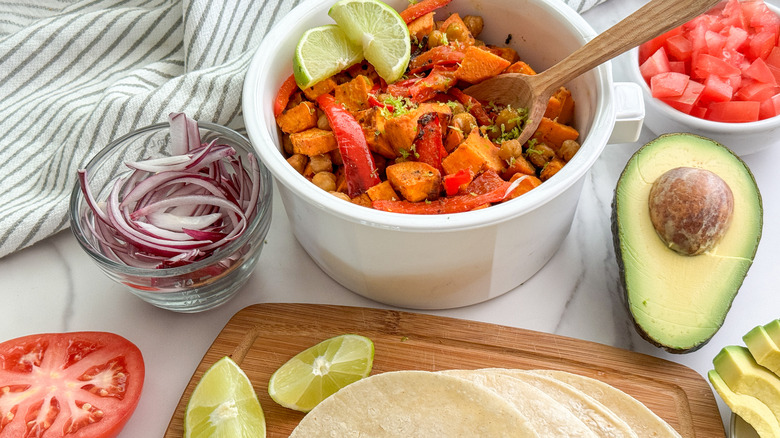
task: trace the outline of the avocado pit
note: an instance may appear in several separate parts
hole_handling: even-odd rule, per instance
[[[648,200],[651,222],[658,235],[668,247],[681,254],[691,256],[700,254],[713,248],[721,239],[730,225],[734,206],[733,194],[727,183],[717,175],[709,170],[690,167],[676,167],[662,174],[652,185]]]

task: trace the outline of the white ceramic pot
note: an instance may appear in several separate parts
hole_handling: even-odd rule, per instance
[[[591,71],[569,84],[576,103],[576,126],[580,132],[581,150],[559,173],[536,189],[512,201],[477,211],[449,215],[421,216],[376,211],[338,199],[308,182],[287,163],[281,152],[280,136],[272,114],[272,102],[280,85],[291,73],[294,48],[301,34],[308,28],[333,22],[326,14],[333,1],[309,0],[296,7],[270,31],[254,56],[244,85],[243,108],[248,133],[262,160],[274,176],[295,236],[314,261],[331,277],[354,292],[380,302],[401,307],[424,309],[437,309],[464,306],[490,299],[513,289],[528,279],[548,262],[569,232],[585,176],[599,156],[613,133],[616,118],[615,91],[628,92],[626,118],[615,131],[614,142],[635,140],[641,126],[643,111],[641,99],[632,87],[614,88],[608,63]],[[445,17],[451,12],[483,15],[485,28],[480,38],[490,43],[510,45],[538,71],[547,68],[595,36],[593,29],[575,12],[559,0],[454,0],[436,16]],[[408,5],[408,0],[392,0],[388,3],[397,9]]]

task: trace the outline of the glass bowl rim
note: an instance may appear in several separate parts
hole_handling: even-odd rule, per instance
[[[183,266],[159,269],[134,267],[118,262],[107,257],[86,239],[86,230],[81,226],[82,221],[78,214],[80,205],[84,197],[78,181],[74,184],[70,199],[68,211],[71,230],[81,247],[99,264],[104,267],[128,275],[159,278],[185,275],[207,267],[234,253],[254,238],[264,239],[267,230],[260,236],[253,236],[265,221],[270,220],[272,197],[272,180],[270,172],[260,159],[254,147],[247,137],[228,127],[214,123],[197,121],[199,129],[204,129],[236,138],[245,143],[239,146],[248,154],[253,154],[257,160],[261,187],[259,196],[257,211],[245,230],[238,238],[219,249],[206,258]],[[131,138],[141,134],[170,127],[168,122],[162,122],[138,128],[110,142],[88,161],[84,168],[89,169],[96,165],[113,152],[124,142]],[[235,146],[233,139],[229,138],[231,146]]]

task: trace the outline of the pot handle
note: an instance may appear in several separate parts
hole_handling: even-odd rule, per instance
[[[616,119],[612,133],[608,141],[609,144],[628,143],[637,142],[642,128],[645,115],[645,108],[641,89],[639,85],[633,82],[614,82],[613,89]]]

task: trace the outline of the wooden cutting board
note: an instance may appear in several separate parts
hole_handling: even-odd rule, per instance
[[[302,350],[330,337],[346,333],[355,333],[369,337],[376,344],[373,374],[401,369],[437,370],[494,367],[526,369],[554,369],[577,373],[604,381],[634,396],[670,424],[684,437],[718,438],[726,435],[713,393],[707,381],[695,371],[680,364],[646,355],[591,342],[533,331],[478,322],[399,311],[351,307],[304,304],[258,304],[247,307],[234,315],[217,337],[197,368],[182,396],[165,434],[166,438],[181,438],[187,401],[203,373],[220,358],[229,355],[241,366],[252,382],[265,413],[269,438],[287,437],[304,414],[278,406],[267,394],[267,385],[271,374],[290,358]]]

